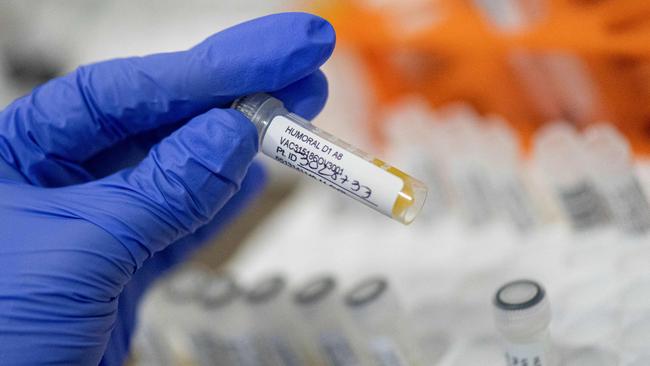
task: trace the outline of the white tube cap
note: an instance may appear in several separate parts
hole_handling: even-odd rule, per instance
[[[548,328],[551,318],[550,306],[544,288],[538,283],[534,281],[524,279],[510,282],[501,287],[497,292],[493,301],[496,324],[497,329],[508,339],[517,339],[531,337],[543,332]]]

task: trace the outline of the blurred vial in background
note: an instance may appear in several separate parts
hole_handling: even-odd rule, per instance
[[[245,296],[248,305],[251,309],[254,325],[255,341],[262,354],[264,365],[293,366],[308,365],[323,365],[317,360],[308,359],[307,355],[313,352],[313,343],[309,343],[301,333],[300,325],[296,321],[295,317],[287,288],[287,281],[282,275],[276,274],[259,279],[247,292]]]
[[[515,131],[502,120],[496,117],[489,117],[489,123],[484,128],[485,137],[487,141],[486,145],[487,155],[491,157],[490,175],[496,198],[497,204],[505,214],[507,219],[522,233],[528,232],[537,226],[540,220],[538,212],[522,174],[523,169],[522,154],[519,145],[519,141]]]
[[[584,139],[587,150],[588,159],[593,176],[599,190],[603,195],[611,211],[613,220],[622,232],[633,235],[645,234],[650,228],[650,206],[636,175],[628,142],[611,124],[597,124],[587,128],[584,134]]]
[[[371,359],[363,347],[363,343],[357,331],[353,326],[343,307],[340,294],[337,288],[336,280],[332,276],[325,275],[314,278],[298,288],[294,295],[294,299],[299,317],[304,323],[310,336],[318,346],[318,355],[310,356],[315,359],[324,359],[327,366],[360,366],[372,364]]]
[[[183,320],[188,314],[178,314],[179,311],[191,310],[198,298],[198,294],[204,283],[205,273],[201,270],[192,268],[176,271],[171,276],[162,280],[151,289],[141,305],[138,326],[134,339],[134,351],[138,365],[151,366],[171,366],[176,365],[180,362],[191,362],[190,357],[192,352],[190,343],[181,336],[186,333],[182,326]]]
[[[188,267],[177,272],[164,283],[162,289],[163,299],[168,303],[169,312],[160,313],[161,317],[167,317],[167,319],[158,318],[164,340],[172,353],[173,364],[194,364],[194,349],[190,335],[199,322],[200,306],[199,300],[203,295],[209,279],[209,274],[203,269]]]
[[[494,203],[495,199],[489,176],[489,165],[485,151],[485,141],[477,121],[480,117],[472,107],[466,104],[455,104],[447,107],[440,111],[440,118],[444,121],[441,127],[444,135],[440,142],[445,144],[445,150],[449,156],[448,167],[449,178],[453,191],[453,198],[454,204],[458,209],[461,218],[469,227],[478,227],[493,221],[495,214]]]
[[[587,146],[583,138],[579,135],[574,127],[566,123],[559,122],[547,125],[534,137],[534,159],[544,173],[546,182],[555,195],[568,227],[572,229],[573,235],[561,239],[565,245],[560,250],[565,251],[564,258],[565,265],[563,269],[565,278],[576,276],[594,277],[593,281],[597,280],[595,274],[608,273],[614,277],[621,250],[617,230],[613,223],[613,214],[599,186],[599,179],[595,177]]]
[[[448,213],[449,209],[449,195],[444,168],[444,153],[440,151],[441,144],[434,140],[433,132],[440,126],[436,126],[433,116],[434,112],[425,100],[414,97],[408,98],[389,109],[385,114],[385,119],[383,124],[387,147],[386,155],[389,160],[393,161],[405,170],[422,179],[428,189],[427,200],[421,212],[419,221],[423,220],[430,224],[435,220]]]
[[[358,284],[345,295],[345,302],[351,314],[351,318],[361,334],[367,350],[377,365],[382,366],[388,366],[425,365],[424,360],[416,346],[416,340],[411,332],[411,328],[396,295],[390,288],[387,280],[381,277],[371,277]]]
[[[540,284],[529,280],[517,280],[503,285],[497,292],[493,300],[495,321],[496,327],[503,340],[505,354],[508,366],[519,366],[524,364],[534,366],[558,366],[556,357],[552,352],[549,331],[551,316],[550,306],[544,289]]]
[[[554,123],[546,126],[535,136],[534,147],[534,160],[539,164],[550,187],[555,193],[566,219],[571,227],[577,232],[603,227],[610,221],[608,209],[602,197],[596,189],[593,179],[588,173],[588,163],[584,157],[584,151],[581,146],[579,137],[573,127],[565,123]]]
[[[230,276],[226,274],[211,275],[200,298],[201,306],[197,317],[198,321],[194,323],[190,336],[194,351],[196,361],[200,366],[215,365],[225,365],[258,366],[263,365],[263,361],[260,357],[260,352],[253,339],[253,326],[250,313],[242,298],[242,291]]]

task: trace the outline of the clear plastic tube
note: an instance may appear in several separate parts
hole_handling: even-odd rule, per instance
[[[326,185],[404,224],[410,224],[420,212],[427,195],[427,188],[423,183],[381,160],[371,156],[327,133],[314,126],[301,117],[287,111],[281,101],[267,94],[259,93],[238,99],[232,106],[244,114],[257,128],[262,152],[280,162],[301,172]]]
[[[263,364],[259,349],[255,343],[250,311],[243,301],[243,291],[228,274],[219,276],[212,276],[205,287],[200,299],[201,304],[198,321],[193,328],[192,339],[196,355],[196,360],[199,365],[235,365],[258,366]]]
[[[357,330],[352,325],[344,310],[334,277],[325,275],[316,277],[297,289],[294,296],[296,308],[307,328],[307,332],[317,345],[319,355],[314,355],[316,359],[323,359],[328,366],[358,366],[371,364],[370,358],[362,345],[361,337]]]
[[[539,222],[539,214],[525,181],[522,171],[521,153],[515,131],[502,120],[493,116],[488,119],[490,123],[483,129],[487,143],[486,148],[488,156],[492,156],[491,163],[490,176],[499,207],[503,211],[518,230],[522,232],[527,232],[534,228]]]
[[[479,126],[480,117],[471,106],[464,104],[453,104],[440,112],[440,117],[447,121],[441,125],[443,136],[440,143],[446,145],[445,149],[448,156],[448,172],[452,190],[452,199],[458,207],[461,219],[471,227],[480,227],[492,221],[496,215],[494,190],[490,181],[488,171],[491,165],[487,157],[483,132]]]
[[[584,134],[584,139],[594,180],[602,193],[612,213],[613,219],[621,230],[626,233],[636,235],[647,233],[650,229],[650,204],[634,171],[633,160],[628,142],[613,126],[606,124],[598,124],[589,127]]]
[[[193,365],[197,364],[195,344],[192,335],[200,317],[199,312],[201,298],[205,291],[210,279],[209,273],[202,268],[188,267],[177,272],[162,285],[162,297],[169,308],[169,318],[164,320],[161,333],[162,342],[166,347],[173,364]],[[155,311],[161,311],[158,307]]]
[[[552,353],[549,335],[549,328],[551,317],[550,306],[544,288],[536,282],[529,280],[516,280],[503,285],[497,292],[493,301],[496,327],[503,338],[508,365],[518,365],[522,364],[545,366],[556,365],[556,361]]]
[[[252,315],[255,326],[256,342],[261,351],[265,366],[291,366],[306,365],[323,366],[323,363],[308,357],[314,351],[304,351],[313,349],[313,345],[300,335],[304,332],[297,321],[290,303],[290,297],[287,290],[287,281],[283,275],[275,274],[259,279],[246,293],[245,298]]]
[[[397,296],[389,286],[388,281],[382,277],[371,277],[359,283],[346,294],[345,301],[352,319],[361,333],[368,352],[381,365],[410,366],[422,365],[424,358],[420,355],[406,317]]]
[[[425,100],[413,97],[403,101],[387,111],[383,123],[387,146],[386,154],[390,161],[398,162],[400,166],[421,178],[428,188],[427,203],[419,217],[429,223],[449,212],[450,206],[449,188],[446,179],[443,159],[448,155],[443,150],[445,144],[436,140],[439,121],[435,120],[433,111]]]
[[[567,220],[576,232],[583,232],[607,225],[610,221],[610,213],[606,202],[597,188],[593,179],[588,173],[588,165],[584,156],[584,148],[576,131],[571,125],[564,123],[553,123],[545,127],[535,136],[534,147],[534,157],[536,162],[543,171],[550,187],[554,191],[560,205]]]

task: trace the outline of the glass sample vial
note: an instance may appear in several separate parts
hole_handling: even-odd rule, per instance
[[[229,309],[241,295],[241,291],[230,275],[220,274],[209,278],[200,296],[199,301],[202,306],[198,312],[198,319],[193,327],[190,335],[194,353],[194,361],[197,366],[204,366],[218,364],[229,364],[241,358],[238,354],[244,352],[238,344],[227,339],[216,332],[212,331],[211,327],[216,327],[213,322],[227,317],[230,322],[232,315]],[[219,321],[218,326],[221,329],[231,324],[227,321]],[[224,312],[227,316],[222,315]]]
[[[551,317],[550,306],[544,288],[536,282],[529,280],[517,280],[506,284],[498,290],[493,301],[496,327],[503,339],[508,366],[522,365],[541,366],[555,366],[555,361],[551,351],[549,328]]]
[[[283,276],[275,274],[263,278],[255,283],[245,294],[246,302],[250,308],[255,326],[255,341],[264,361],[264,365],[277,366],[322,365],[315,361],[307,358],[307,354],[304,350],[311,346],[300,335],[301,331],[296,323],[287,288],[287,280]]]
[[[556,122],[546,126],[535,136],[534,145],[534,157],[536,162],[543,171],[550,188],[554,191],[566,218],[575,232],[584,232],[605,226],[609,223],[611,218],[609,208],[588,171],[589,167],[585,162],[585,151],[579,135],[573,126],[563,122]]]
[[[233,103],[233,108],[244,114],[256,127],[259,135],[261,151],[268,156],[313,178],[393,219],[405,224],[411,223],[421,210],[427,195],[427,188],[422,182],[380,160],[373,157],[340,140],[328,133],[317,128],[301,117],[286,110],[281,101],[267,94],[259,93],[240,98]]]
[[[389,287],[388,281],[384,278],[379,276],[365,279],[350,290],[345,297],[345,302],[351,314],[351,318],[359,330],[368,352],[378,366],[410,366],[422,365],[422,358],[415,346],[416,342],[408,326],[408,322],[397,296]]]
[[[337,286],[336,281],[333,277],[326,275],[316,277],[298,288],[294,295],[294,301],[297,312],[306,326],[306,331],[309,336],[317,345],[317,355],[313,355],[312,359],[322,359],[327,366],[359,366],[372,364],[370,357],[363,346],[361,336],[353,325],[345,312]]]
[[[243,300],[243,291],[230,276],[223,274],[211,277],[200,298],[201,306],[199,313],[199,320],[194,327],[192,335],[192,340],[195,347],[197,366],[222,365],[259,366],[263,364],[259,350],[254,342],[253,335],[254,324],[251,319],[251,315]]]
[[[584,139],[594,179],[611,211],[613,220],[624,233],[635,235],[640,235],[650,231],[650,203],[643,190],[634,170],[633,159],[628,141],[612,124],[597,124],[589,127],[584,133]]]
[[[199,322],[200,298],[205,291],[209,281],[209,273],[201,268],[193,267],[187,267],[177,272],[162,285],[162,295],[169,309],[163,313],[169,318],[163,318],[160,330],[163,344],[165,344],[173,364],[195,364],[195,351],[192,336],[194,328]],[[165,311],[157,307],[155,311],[160,312]]]

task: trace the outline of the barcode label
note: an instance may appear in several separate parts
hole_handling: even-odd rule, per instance
[[[569,187],[559,190],[559,197],[562,205],[574,229],[581,230],[592,228],[606,224],[609,220],[609,213],[604,201],[593,185],[585,181]]]
[[[523,184],[519,181],[512,181],[501,189],[500,202],[501,200],[504,209],[510,219],[520,231],[524,232],[529,230],[534,227],[537,221],[537,217],[535,212],[535,208],[528,192]]]
[[[650,206],[646,197],[638,181],[635,177],[631,177],[626,183],[611,193],[610,202],[610,206],[618,225],[624,232],[633,233],[642,233],[647,232],[650,228]]]

